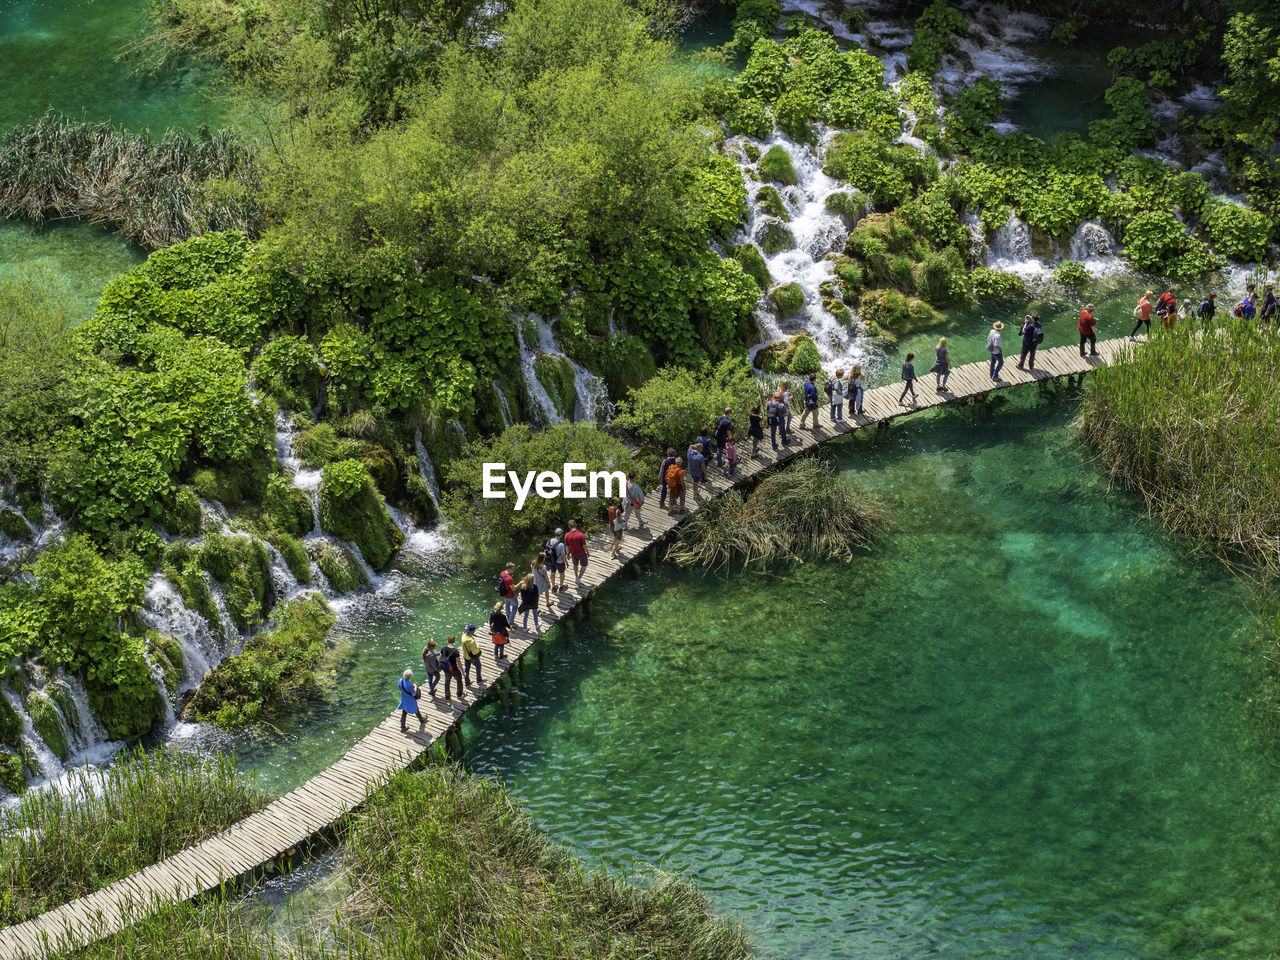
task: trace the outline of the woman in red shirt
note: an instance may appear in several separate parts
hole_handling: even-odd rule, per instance
[[[1090,345],[1090,355],[1097,356],[1096,341],[1096,320],[1091,311],[1095,308],[1093,303],[1088,303],[1080,312],[1078,324],[1078,329],[1080,333],[1080,343],[1079,350],[1081,357],[1085,356],[1085,344],[1087,340]]]

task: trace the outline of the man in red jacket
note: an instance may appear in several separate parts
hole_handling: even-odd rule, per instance
[[[1097,356],[1098,352],[1096,348],[1096,320],[1092,313],[1094,303],[1088,303],[1079,313],[1078,328],[1080,335],[1079,351],[1081,356],[1085,356],[1085,346],[1086,340],[1090,345],[1090,355]]]
[[[570,520],[570,531],[565,534],[564,541],[568,553],[572,562],[575,580],[578,586],[582,586],[582,575],[586,569],[589,557],[589,553],[586,544],[586,534],[579,529],[577,521]]]
[[[516,568],[514,563],[508,563],[499,578],[502,589],[501,595],[508,620],[513,622],[517,606],[517,598],[515,588],[514,573]]]

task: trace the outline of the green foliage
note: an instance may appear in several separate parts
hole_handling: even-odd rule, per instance
[[[973,296],[981,304],[994,304],[1025,300],[1028,296],[1025,281],[1015,274],[1006,273],[986,267],[977,267],[970,272],[970,280]]]
[[[295,579],[302,584],[310,584],[310,560],[301,541],[285,532],[276,531],[271,534],[269,539],[273,546],[278,550]]]
[[[868,135],[859,133],[838,133],[827,148],[825,170],[829,175],[850,183],[869,196],[876,208],[896,207],[910,199],[913,191],[932,182],[937,176],[936,162],[909,147],[888,145]]]
[[[184,712],[184,717],[193,720],[206,720],[226,729],[262,718],[265,709],[276,703],[297,698],[315,690],[315,670],[327,650],[326,637],[336,618],[320,594],[307,592],[279,606],[275,614],[275,626],[248,639],[240,653],[223,660],[206,675]]]
[[[164,525],[167,531],[173,536],[194,537],[199,533],[202,517],[201,504],[191,487],[181,486],[174,491],[169,509],[165,516]]]
[[[1150,109],[1146,85],[1133,77],[1120,77],[1106,92],[1105,99],[1114,116],[1091,122],[1089,126],[1090,139],[1118,155],[1127,154],[1151,142],[1157,126]]]
[[[543,355],[539,355],[534,362],[535,374],[552,399],[562,419],[571,419],[574,412],[577,386],[575,372],[568,358]]]
[[[1199,276],[1216,266],[1216,262],[1203,242],[1190,235],[1182,223],[1167,209],[1138,210],[1126,223],[1121,237],[1128,257],[1139,269],[1181,276]]]
[[[1074,290],[1080,288],[1091,278],[1092,274],[1083,263],[1067,260],[1055,267],[1052,275],[1055,282],[1066,288]]]
[[[928,328],[940,322],[942,318],[938,312],[921,300],[908,296],[897,290],[875,289],[863,294],[860,303],[860,314],[867,323],[900,336],[911,331]]]
[[[252,365],[252,372],[255,383],[273,397],[286,409],[308,411],[318,402],[320,395],[320,374],[316,349],[302,337],[281,335],[273,338],[264,345]]]
[[[767,213],[783,221],[790,221],[790,215],[778,190],[774,187],[767,185],[759,190],[756,196],[756,201],[763,209]]]
[[[305,466],[319,469],[334,459],[338,449],[338,439],[333,425],[327,422],[322,422],[300,433],[294,442],[294,453]]]
[[[6,536],[13,540],[23,540],[30,536],[33,531],[30,525],[22,515],[10,508],[7,507],[0,511],[0,531]]]
[[[163,703],[146,658],[144,640],[118,632],[114,638],[112,658],[91,667],[88,674],[87,692],[90,705],[111,739],[133,739],[147,732],[162,715]]]
[[[1081,24],[1073,20],[1065,20],[1056,24],[1050,35],[1050,40],[1063,46],[1072,46],[1078,38]]]
[[[302,536],[310,531],[314,524],[313,508],[310,500],[304,491],[290,486],[288,480],[280,475],[273,475],[268,481],[263,501],[263,506],[268,525],[275,529],[294,536]]]
[[[789,228],[777,221],[767,221],[763,227],[757,238],[761,250],[767,255],[771,256],[791,248],[794,244],[794,236]]]
[[[827,211],[839,215],[848,223],[854,223],[866,210],[867,198],[857,191],[841,192],[830,193],[823,204]]]
[[[614,426],[639,438],[646,446],[660,451],[672,446],[682,450],[702,430],[710,428],[726,406],[732,408],[737,419],[745,423],[747,409],[759,399],[759,388],[747,364],[740,358],[727,358],[713,369],[708,365],[698,371],[669,367],[663,369],[641,387],[634,389],[623,403],[613,421]]]
[[[763,257],[758,247],[750,243],[745,243],[735,250],[735,257],[742,266],[745,273],[754,280],[761,291],[767,290],[772,283],[772,279]]]
[[[11,794],[22,794],[25,789],[25,780],[22,761],[18,755],[6,752],[0,750],[0,791],[7,792]],[[6,902],[0,899],[0,904]]]
[[[963,149],[972,150],[989,135],[993,135],[988,126],[999,118],[1001,110],[1002,89],[998,83],[985,76],[980,77],[957,94],[948,110],[947,131],[952,140]]]
[[[69,752],[67,736],[58,708],[50,698],[40,691],[31,691],[26,697],[26,708],[34,729],[48,747],[60,760],[65,761]]]
[[[951,7],[943,0],[934,0],[916,20],[913,41],[907,51],[907,61],[911,71],[919,71],[931,77],[937,70],[944,55],[955,51],[958,47],[958,39],[968,33],[968,24],[963,14]]]
[[[339,593],[350,592],[364,585],[369,581],[363,568],[349,550],[341,546],[323,541],[310,541],[307,547],[320,570],[324,575],[332,589]]]
[[[171,701],[178,697],[180,684],[184,674],[185,662],[185,654],[181,641],[172,634],[150,630],[146,637],[146,650],[149,661],[160,670],[163,683]]]
[[[799,376],[821,373],[821,360],[814,342],[810,338],[805,338],[798,343],[788,364],[787,373]]]
[[[940,252],[929,252],[924,255],[915,280],[915,287],[920,297],[933,306],[946,306],[966,300],[968,291],[968,277],[962,259],[953,247]]]
[[[795,185],[797,181],[797,175],[790,156],[781,145],[774,145],[765,152],[760,161],[758,167],[760,179],[788,185]]]
[[[0,745],[15,748],[19,746],[22,729],[21,720],[16,711],[5,697],[0,697]]]
[[[798,283],[791,283],[774,288],[771,292],[771,297],[778,315],[782,317],[792,316],[804,308],[805,300],[804,292]]]
[[[322,529],[357,546],[366,561],[375,569],[383,568],[403,543],[403,534],[390,518],[383,500],[366,468],[356,459],[331,462],[324,467],[319,495],[319,512]]]
[[[1268,243],[1269,224],[1261,213],[1234,203],[1220,201],[1212,204],[1204,214],[1203,225],[1217,254],[1235,260],[1249,262],[1259,262],[1265,254]]]

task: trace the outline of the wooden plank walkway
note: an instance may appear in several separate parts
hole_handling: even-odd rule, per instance
[[[0,960],[36,959],[54,952],[81,947],[120,930],[160,906],[180,902],[212,891],[297,849],[356,809],[395,773],[406,768],[460,723],[462,718],[503,675],[517,666],[538,637],[513,628],[504,663],[494,666],[486,626],[479,631],[486,682],[468,686],[466,699],[450,702],[424,695],[420,706],[426,723],[420,733],[411,720],[408,733],[400,732],[398,709],[326,771],[213,837],[85,897],[0,932]],[[953,368],[948,391],[935,392],[932,375],[925,373],[916,384],[917,401],[899,405],[900,382],[866,391],[863,415],[832,424],[825,401],[820,407],[818,428],[799,430],[799,415],[793,419],[792,443],[775,454],[765,438],[759,457],[744,456],[750,441],[739,442],[740,460],[735,482],[749,478],[803,454],[823,442],[864,427],[962,399],[979,397],[1004,388],[1080,374],[1123,359],[1132,345],[1125,338],[1099,342],[1099,357],[1081,358],[1075,345],[1039,351],[1036,371],[1021,371],[1008,359],[999,382],[990,381],[986,361]],[[568,590],[555,594],[553,612],[542,611],[544,632],[567,615],[636,556],[664,538],[702,504],[687,498],[688,513],[673,517],[659,510],[656,490],[646,500],[647,527],[629,530],[624,538],[622,562],[610,559],[611,536],[604,530],[590,540],[590,562],[581,587],[574,587],[571,567],[566,577]],[[712,497],[734,485],[713,465]],[[399,667],[389,667],[389,698]],[[745,438],[745,425],[739,424],[739,435]]]

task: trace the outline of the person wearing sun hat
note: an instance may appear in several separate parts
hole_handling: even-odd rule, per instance
[[[990,355],[990,377],[993,381],[997,381],[1004,362],[1001,330],[1002,332],[1004,325],[1001,321],[996,320],[988,334],[986,347]]]

